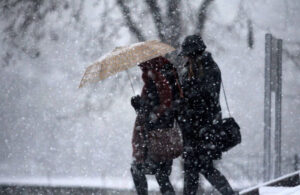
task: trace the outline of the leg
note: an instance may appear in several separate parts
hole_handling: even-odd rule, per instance
[[[192,159],[186,158],[188,159],[184,159],[184,185],[183,194],[186,195],[196,195],[198,189],[199,179],[199,173],[197,168],[198,164],[196,159]]]
[[[172,161],[168,162],[163,162],[159,163],[159,165],[156,173],[155,176],[159,185],[161,193],[164,195],[175,195],[175,192],[171,183],[169,179],[169,176],[171,172],[172,165]]]
[[[200,171],[205,177],[212,185],[214,187],[223,195],[234,195],[235,193],[231,187],[225,176],[214,167],[213,164],[212,160],[207,160],[202,162],[202,167],[201,165]]]
[[[137,164],[136,162],[133,162],[131,168],[131,172],[136,189],[138,195],[148,195],[148,189],[146,177],[144,173],[143,174],[143,169],[141,164]]]

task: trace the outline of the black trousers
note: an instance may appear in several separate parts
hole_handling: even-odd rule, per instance
[[[146,174],[155,175],[157,181],[159,185],[161,193],[164,195],[175,195],[175,192],[169,178],[170,173],[171,175],[172,161],[164,162],[157,162],[147,161],[144,163],[138,163],[134,161],[131,166],[131,172],[136,189],[138,195],[148,195],[148,187],[146,178]]]
[[[223,195],[232,195],[235,193],[234,192],[224,175],[223,175],[215,168],[213,164],[213,160],[208,157],[199,155],[200,156],[186,156],[184,160],[184,195],[196,195],[198,189],[199,179],[199,173],[203,174],[204,176],[212,185],[214,187]]]

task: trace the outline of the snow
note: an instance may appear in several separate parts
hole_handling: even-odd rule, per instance
[[[300,184],[299,186],[293,187],[263,187],[259,189],[259,191],[260,195],[299,195],[300,193]]]
[[[71,11],[54,12],[46,18],[44,25],[39,24],[29,29],[26,35],[21,34],[16,38],[19,48],[11,47],[7,33],[3,30],[13,18],[6,19],[0,14],[0,40],[4,40],[0,50],[1,57],[11,53],[15,54],[8,66],[1,60],[0,69],[0,174],[1,182],[14,182],[13,178],[24,177],[19,181],[32,183],[39,182],[51,185],[80,185],[79,181],[87,185],[95,185],[120,188],[128,186],[132,187],[130,171],[131,155],[131,136],[135,113],[130,104],[131,90],[127,75],[122,73],[97,84],[78,90],[78,85],[87,65],[118,46],[128,45],[136,41],[122,23],[120,11],[112,0],[93,4],[86,0],[82,21],[78,23],[74,22]],[[252,50],[247,47],[246,40],[247,32],[244,17],[235,18],[241,10],[239,6],[241,1],[235,0],[229,3],[225,0],[215,1],[205,27],[204,38],[209,50],[221,69],[228,100],[232,114],[240,125],[243,139],[241,144],[223,155],[223,160],[216,164],[235,188],[245,188],[262,182],[263,128],[264,52],[264,33],[272,33],[278,38],[283,38],[284,48],[296,54],[300,50],[295,45],[299,40],[300,23],[299,18],[299,1],[265,0],[243,1],[246,14],[253,22],[255,46]],[[299,154],[300,140],[299,132],[300,120],[299,68],[284,55],[283,60],[283,135],[282,139],[283,173],[293,172],[294,154]],[[143,17],[141,25],[149,39],[158,39],[150,17],[141,9],[145,4],[130,2],[137,8],[135,21]],[[184,35],[192,33],[193,22],[192,14],[198,7],[200,1],[193,1],[190,10],[184,10]],[[140,93],[142,84],[139,68],[132,68],[130,72],[135,90]],[[175,163],[171,179],[181,185],[182,173],[179,163]],[[26,46],[32,50],[40,49],[41,55],[37,58],[29,57],[21,46]],[[38,42],[28,35],[33,31],[40,35],[42,39]],[[222,96],[221,101],[224,117],[228,115]],[[109,20],[110,27],[103,31],[101,25]],[[51,182],[44,178],[47,174]],[[71,5],[76,7],[78,2]],[[19,16],[25,16],[23,12]],[[54,40],[57,34],[58,40]]]
[[[60,187],[83,187],[90,188],[113,189],[121,189],[130,190],[134,189],[133,182],[131,178],[123,177],[107,177],[102,177],[104,178],[98,177],[48,177],[50,178],[44,177],[0,177],[0,185],[7,185],[30,186],[39,186]],[[154,176],[147,175],[148,189],[151,190],[158,191],[159,187],[156,180]],[[243,188],[249,186],[249,183],[246,181],[241,181],[237,182],[233,180],[230,180],[231,185],[236,189]],[[183,179],[172,179],[171,182],[175,189],[183,189]],[[206,181],[204,181],[202,187],[205,189],[210,189],[211,191],[212,186]]]
[[[33,178],[23,177],[25,178],[0,178],[0,185],[10,185],[31,186],[39,186],[60,187],[86,187],[88,188],[93,187],[97,188],[116,189],[133,189],[133,185],[132,181],[128,179],[108,177],[109,178],[85,178],[81,177],[73,178],[75,177],[69,178],[46,178],[42,177],[42,178],[37,177]]]
[[[298,171],[285,175],[282,176],[273,180],[271,180],[267,182],[259,184],[253,187],[249,188],[245,190],[242,190],[241,193],[246,193],[251,191],[257,189],[261,190],[262,189],[264,190],[265,188],[268,189],[270,188],[272,190],[274,188],[280,189],[282,187],[268,187],[271,185],[287,178],[290,178],[292,176],[299,175],[300,177],[300,171]],[[282,188],[284,188],[283,186]]]

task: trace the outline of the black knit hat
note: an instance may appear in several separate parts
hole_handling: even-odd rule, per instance
[[[178,54],[182,56],[187,56],[191,54],[201,53],[206,50],[206,46],[202,39],[199,35],[189,35],[191,36],[187,36],[184,40],[181,47],[181,52]]]

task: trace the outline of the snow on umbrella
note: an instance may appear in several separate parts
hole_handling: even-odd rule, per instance
[[[157,57],[162,56],[166,54],[175,50],[176,49],[169,45],[156,40],[152,40],[150,41],[140,42],[128,46],[120,47],[115,48],[112,52],[107,54],[100,58],[100,60],[87,67],[87,68],[80,83],[79,88],[83,86],[88,83],[101,81],[119,72],[128,70],[128,69],[141,63]]]

